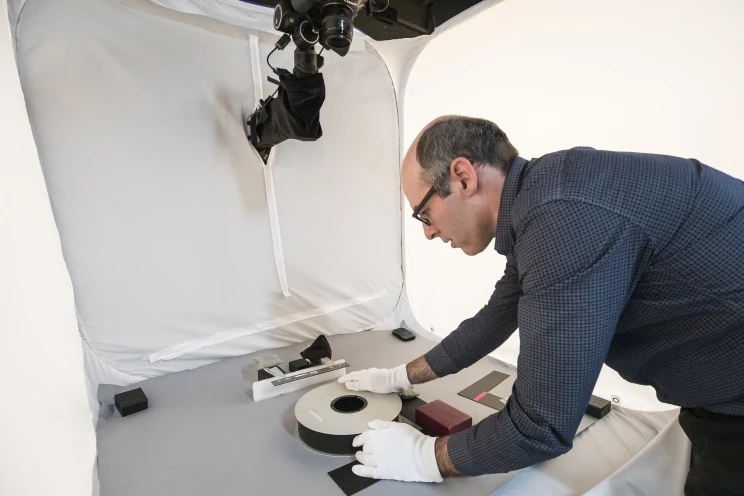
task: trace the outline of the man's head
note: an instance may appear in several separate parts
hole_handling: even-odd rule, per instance
[[[451,242],[451,246],[461,248],[467,255],[474,255],[483,251],[495,236],[499,205],[504,179],[510,165],[518,153],[505,134],[497,125],[487,120],[461,116],[444,116],[433,121],[424,128],[411,145],[403,162],[401,174],[403,190],[417,218],[422,221],[426,238],[431,239],[439,237],[445,242]]]

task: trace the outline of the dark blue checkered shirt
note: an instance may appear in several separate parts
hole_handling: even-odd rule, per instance
[[[602,366],[605,362],[630,382],[654,386],[661,401],[685,407],[701,407],[720,413],[744,415],[744,183],[697,161],[666,156],[577,148],[555,153],[528,162],[518,157],[509,168],[502,193],[495,244],[497,251],[506,256],[506,269],[487,305],[460,326],[425,356],[436,375],[446,376],[469,366],[498,347],[519,327],[521,343],[517,379],[505,409],[468,430],[451,436],[447,447],[454,466],[466,475],[508,472],[566,453],[570,448]]]

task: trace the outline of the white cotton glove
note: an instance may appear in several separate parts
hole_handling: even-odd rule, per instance
[[[408,482],[443,482],[435,457],[435,444],[436,438],[422,434],[410,425],[391,421],[374,420],[368,424],[372,430],[366,431],[355,438],[352,443],[354,447],[362,446],[362,451],[356,452],[356,458],[363,465],[354,465],[351,470],[358,476],[380,479],[390,479]]]
[[[367,391],[384,394],[391,393],[399,393],[412,387],[407,375],[406,366],[407,365],[403,364],[393,369],[382,369],[372,368],[353,372],[340,377],[338,382],[346,385],[349,390],[356,391]]]

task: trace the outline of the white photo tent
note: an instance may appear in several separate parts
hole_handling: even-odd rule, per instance
[[[391,330],[403,323],[425,339],[439,340],[485,303],[505,263],[492,249],[472,259],[425,240],[400,190],[399,165],[404,152],[421,127],[437,115],[458,113],[497,121],[526,159],[578,145],[692,157],[742,179],[744,151],[739,137],[744,131],[744,3],[738,0],[690,1],[486,0],[437,29],[432,36],[378,42],[357,31],[347,57],[325,54],[326,101],[320,114],[324,135],[317,143],[286,142],[276,147],[265,166],[245,138],[240,113],[274,90],[266,57],[280,35],[272,29],[272,9],[232,0],[1,0],[0,5],[0,378],[4,400],[0,412],[0,495],[115,495],[98,476],[103,464],[97,391],[102,383],[124,386],[205,369],[243,355],[308,342],[317,336]],[[652,389],[630,384],[605,367],[594,394],[621,400],[611,413],[578,435],[572,451],[560,458],[480,483],[471,494],[681,494],[690,449],[676,422],[676,407],[659,403]],[[368,494],[442,494],[454,486],[379,484],[364,491]],[[514,368],[519,348],[518,333],[491,355],[494,364]],[[272,64],[291,67],[292,47],[273,55]],[[185,483],[202,465],[181,460]],[[333,487],[324,470],[317,470],[318,488]],[[152,495],[186,494],[161,485]],[[357,350],[369,364],[380,350]],[[456,491],[466,493],[475,481],[459,480]],[[258,457],[273,446],[251,448]],[[251,494],[251,482],[244,482],[242,494]]]

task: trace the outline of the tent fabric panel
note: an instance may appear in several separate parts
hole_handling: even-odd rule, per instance
[[[240,114],[255,109],[252,64],[261,64],[261,74],[271,74],[266,58],[279,35],[175,11],[148,2],[80,1],[38,2],[27,2],[18,27],[20,69],[30,115],[76,295],[81,329],[93,351],[119,372],[135,376],[152,376],[194,366],[204,361],[294,342],[314,335],[353,332],[373,328],[395,313],[402,290],[398,110],[392,79],[374,49],[354,50],[343,58],[326,53],[325,75],[327,95],[321,114],[324,136],[315,143],[286,142],[275,147],[274,184],[290,297],[282,295],[275,265],[262,163],[244,135]],[[178,361],[150,363],[149,355],[174,346],[379,292],[384,296],[281,329],[208,348]],[[293,53],[290,48],[271,57],[274,66],[292,67]],[[250,35],[258,36],[260,60],[251,60]],[[263,94],[272,94],[275,86],[264,80]]]

